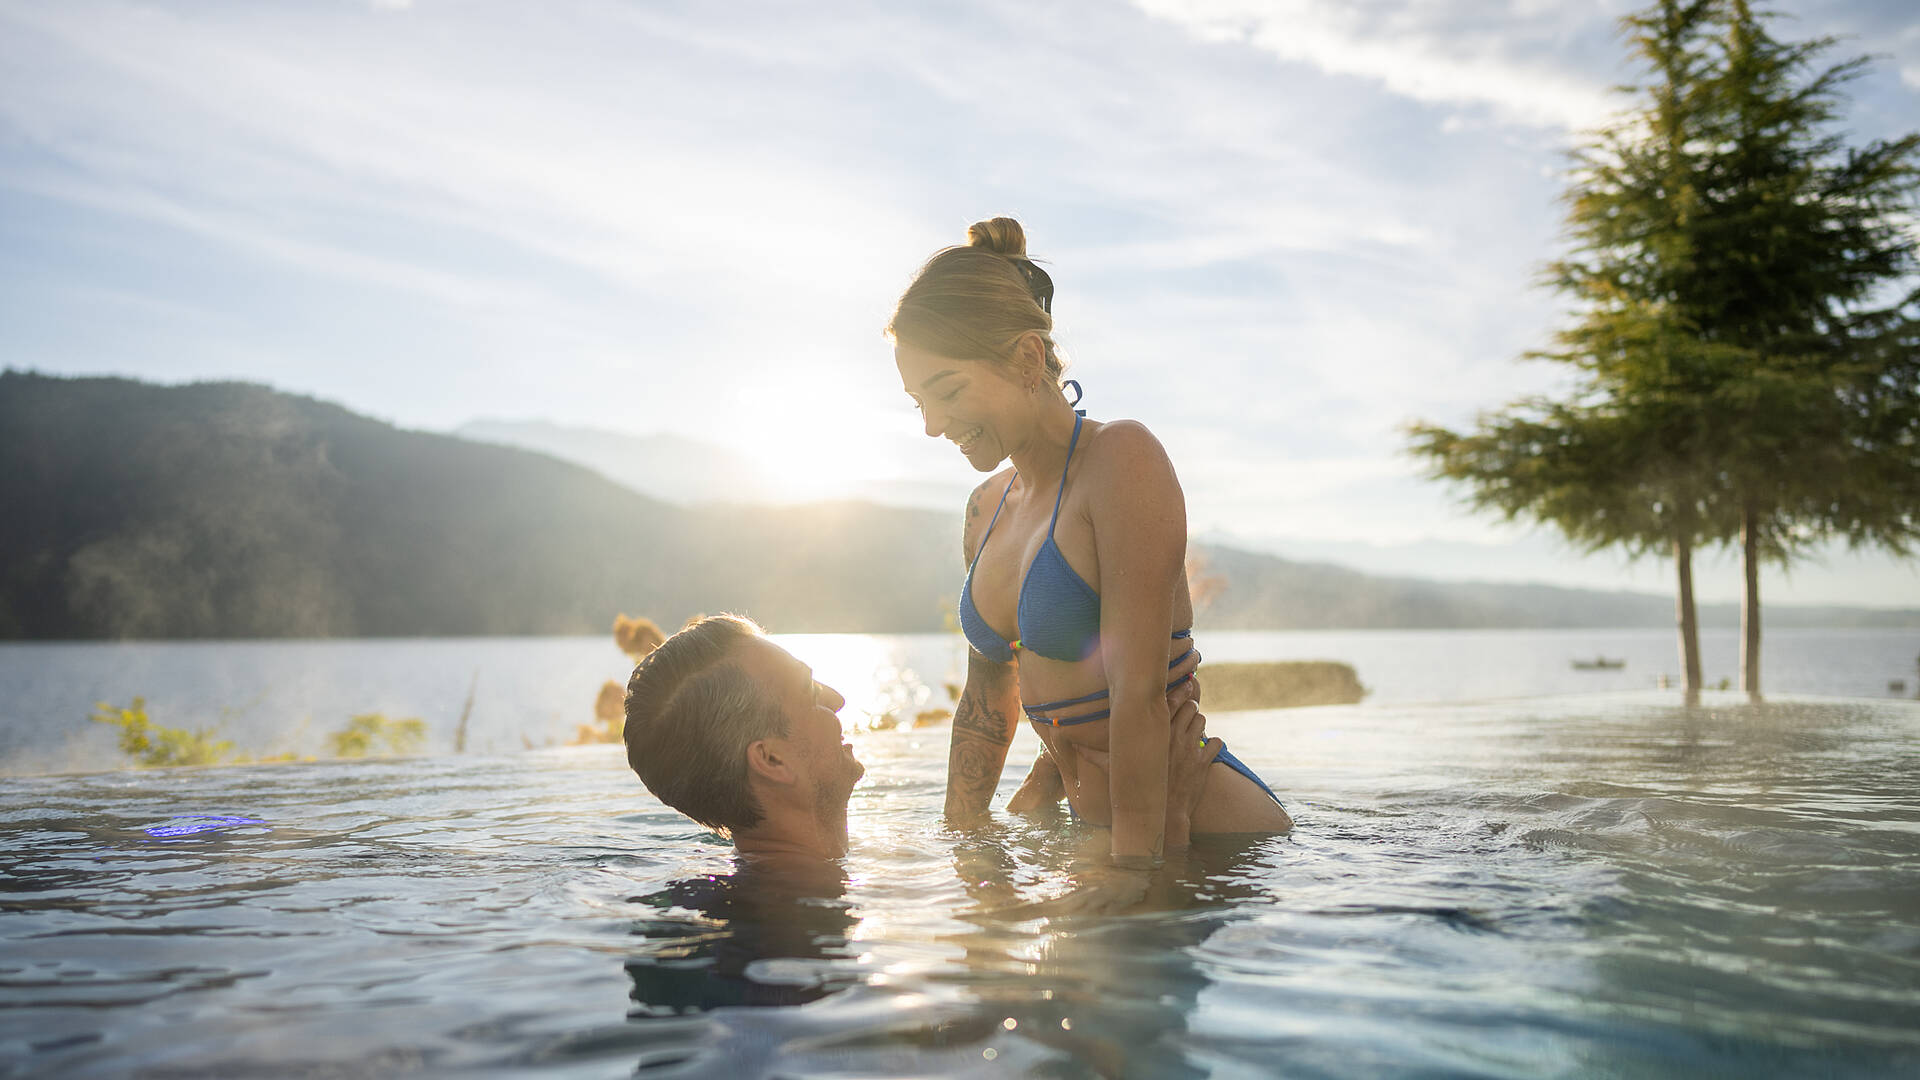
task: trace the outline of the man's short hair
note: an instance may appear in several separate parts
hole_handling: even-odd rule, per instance
[[[747,747],[758,739],[787,736],[787,721],[779,702],[733,658],[733,649],[748,639],[764,635],[759,625],[733,614],[701,617],[670,637],[636,666],[626,690],[624,738],[630,765],[648,789],[663,802],[709,828],[729,833],[757,826],[764,814],[748,785]]]

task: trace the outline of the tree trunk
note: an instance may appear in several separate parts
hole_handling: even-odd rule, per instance
[[[1677,617],[1684,674],[1685,704],[1690,707],[1697,706],[1700,702],[1702,676],[1699,647],[1697,617],[1694,598],[1691,565],[1692,544],[1690,537],[1676,535],[1672,543],[1678,578]]]
[[[1757,514],[1751,502],[1743,502],[1741,531],[1744,586],[1741,610],[1741,684],[1752,704],[1761,704],[1760,667],[1761,621],[1758,573],[1760,552],[1757,531]]]

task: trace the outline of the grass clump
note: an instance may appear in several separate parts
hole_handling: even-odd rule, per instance
[[[353,716],[345,727],[327,737],[333,756],[339,758],[357,758],[402,755],[416,752],[425,739],[426,723],[418,718],[391,719],[380,712]]]
[[[148,715],[143,697],[135,697],[126,708],[97,702],[91,719],[95,722],[111,725],[119,729],[119,748],[139,765],[153,767],[218,764],[235,756],[234,742],[214,738],[218,729],[206,728],[191,730],[165,727],[154,723]]]

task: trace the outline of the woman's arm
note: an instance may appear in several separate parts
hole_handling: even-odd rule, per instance
[[[945,813],[950,824],[968,824],[987,815],[1020,715],[1016,665],[994,662],[969,648],[967,678],[955,710],[951,730]],[[976,488],[969,501],[963,525],[963,562],[971,566],[986,525],[981,506],[989,488],[1006,483],[999,475]]]
[[[1092,478],[1090,509],[1100,581],[1102,655],[1111,698],[1109,741],[1112,818],[1111,850],[1116,859],[1148,861],[1162,856],[1166,818],[1170,711],[1166,694],[1167,658],[1176,591],[1182,580],[1186,540],[1184,497],[1165,451],[1145,427],[1133,421],[1113,421],[1102,427],[1098,475]]]
[[[968,675],[952,724],[944,815],[951,824],[966,824],[987,815],[1018,720],[1018,689],[1013,664],[995,663],[970,650]]]

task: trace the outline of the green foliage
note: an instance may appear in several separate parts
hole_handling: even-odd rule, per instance
[[[1749,558],[1788,562],[1811,544],[1834,536],[1904,552],[1920,535],[1920,290],[1911,288],[1920,249],[1908,225],[1920,186],[1920,134],[1851,148],[1834,129],[1844,84],[1866,68],[1864,58],[1821,69],[1815,63],[1833,41],[1778,43],[1744,0],[1662,0],[1622,21],[1631,46],[1649,73],[1635,111],[1597,133],[1576,153],[1567,204],[1570,252],[1548,266],[1545,279],[1576,301],[1579,316],[1541,356],[1579,369],[1583,381],[1566,401],[1522,401],[1483,416],[1467,434],[1424,423],[1410,427],[1411,447],[1436,477],[1462,484],[1474,507],[1549,523],[1586,548],[1671,549],[1679,562],[1684,610],[1691,587],[1686,555],[1696,544],[1740,542]],[[1750,614],[1757,629],[1757,593],[1749,591]]]
[[[416,752],[425,739],[426,723],[418,718],[390,719],[382,713],[354,715],[342,729],[327,736],[333,756],[340,758],[359,758],[376,755],[376,747],[380,756],[402,755]]]
[[[141,766],[165,766],[218,764],[233,757],[235,748],[233,742],[214,739],[215,729],[187,730],[160,726],[153,723],[147,712],[143,697],[135,697],[128,707],[116,707],[103,702],[96,705],[92,721],[118,727],[120,749]]]

